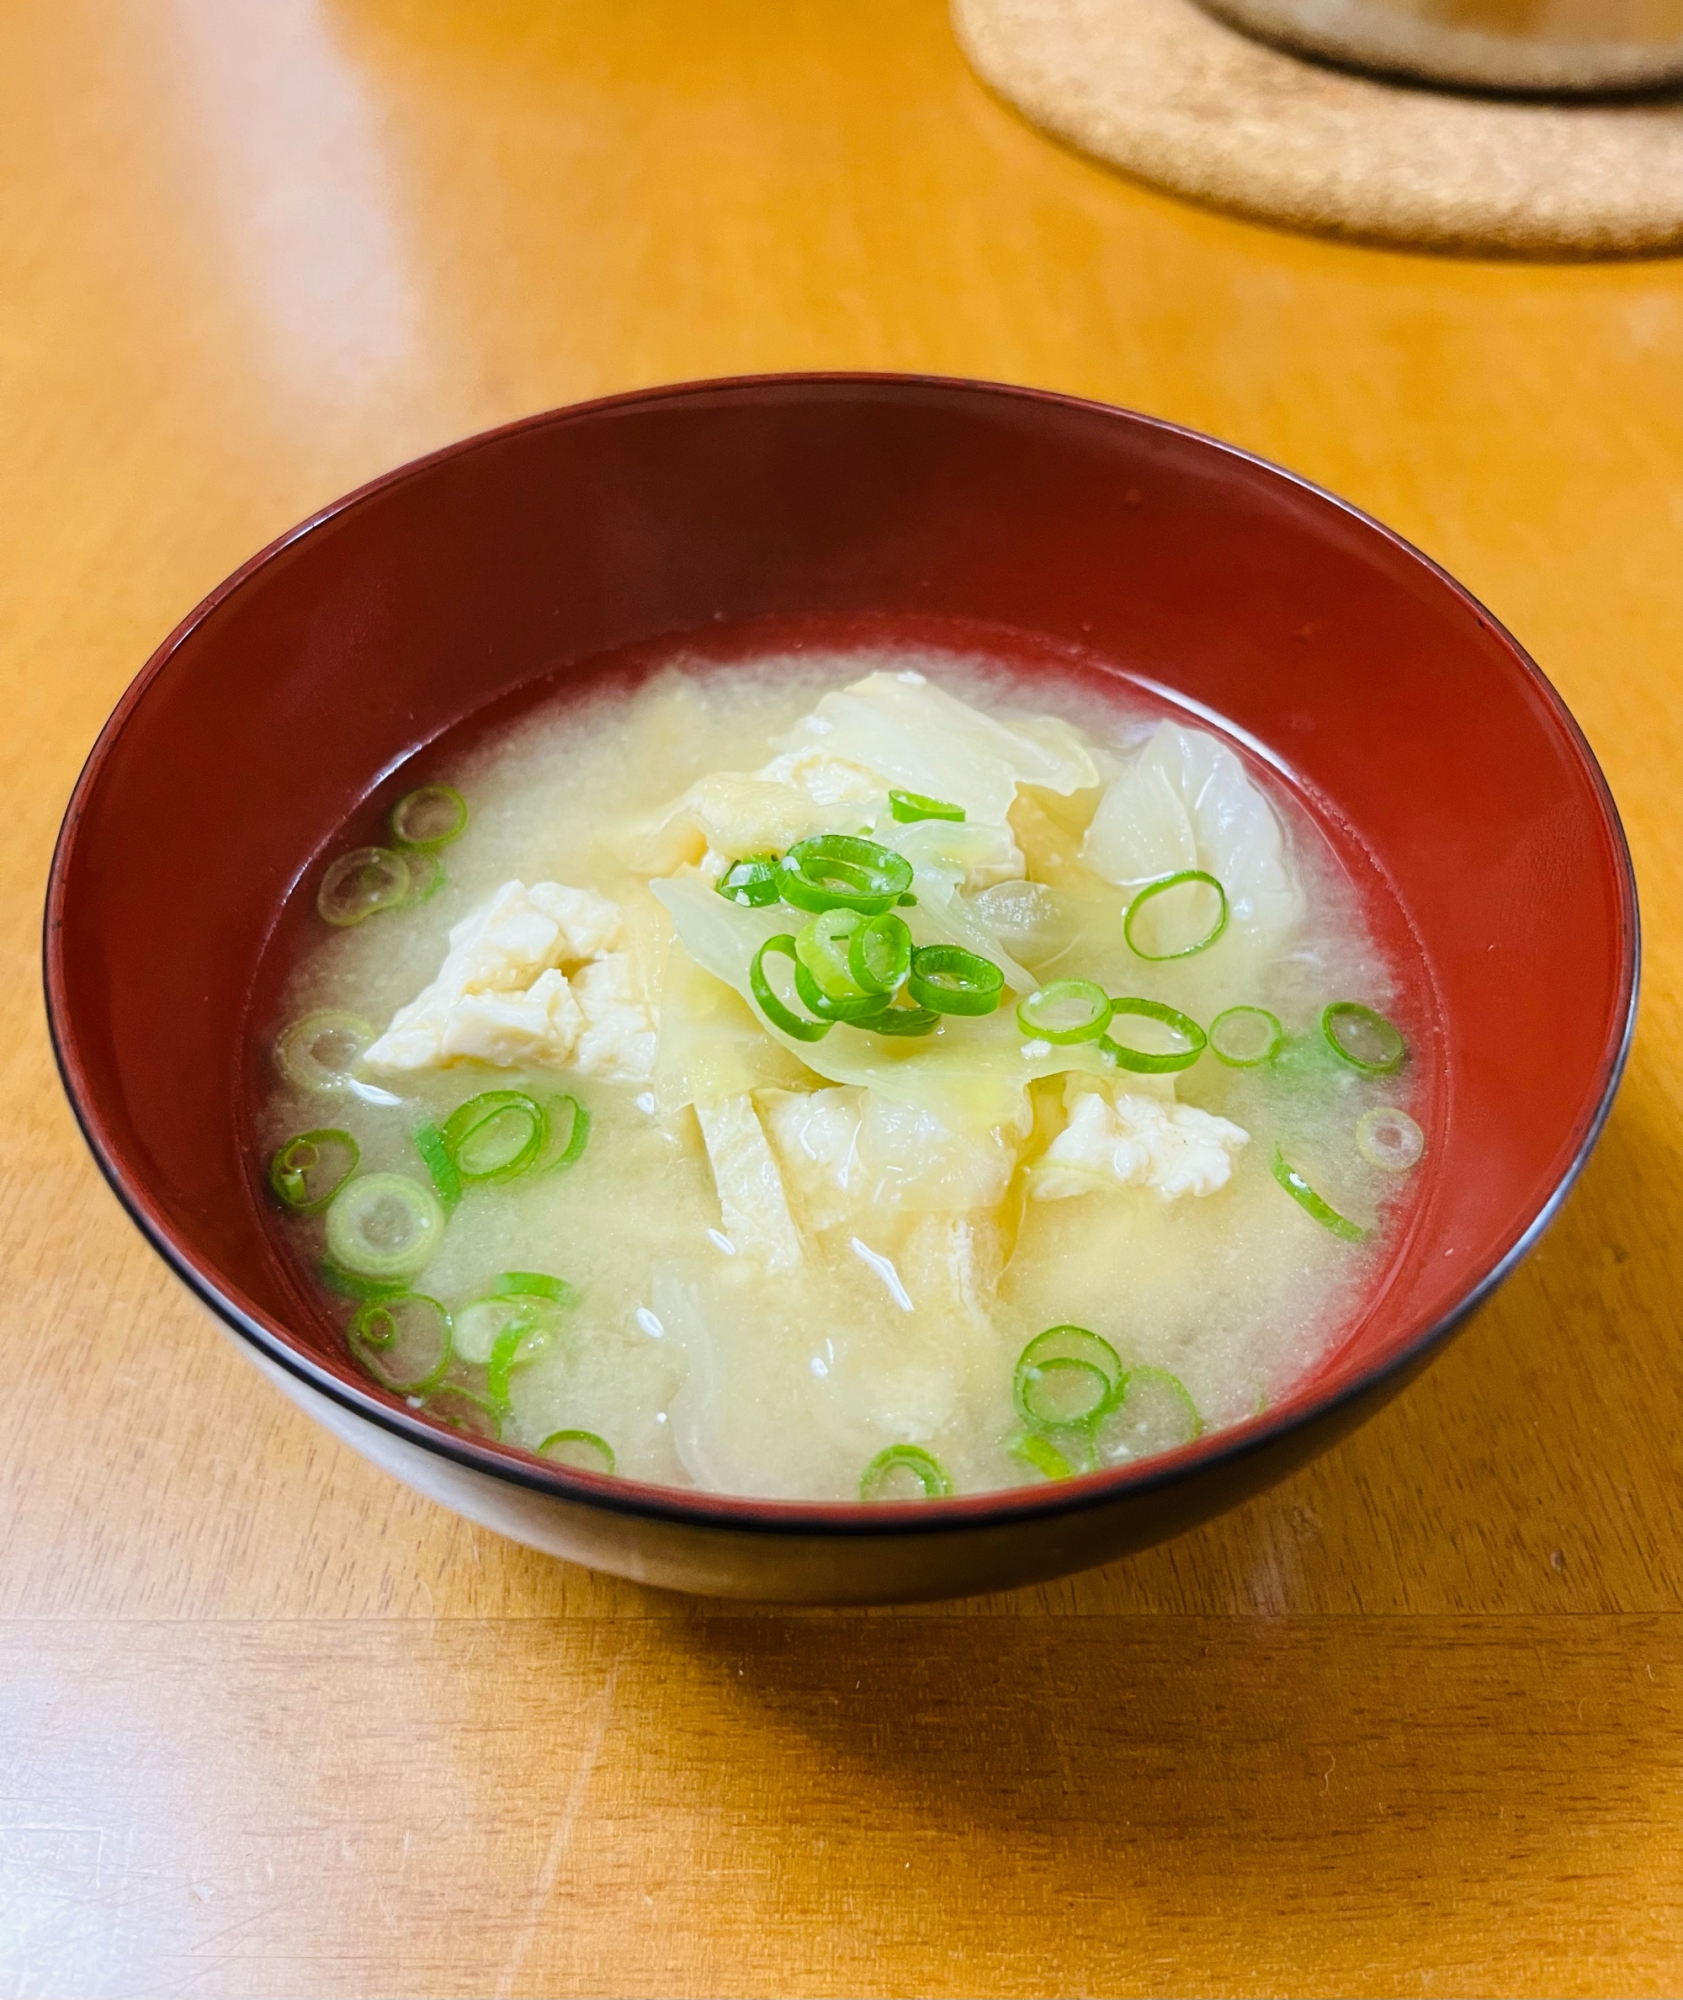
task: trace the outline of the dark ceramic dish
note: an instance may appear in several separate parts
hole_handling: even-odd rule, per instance
[[[325,510],[243,567],[169,637],[122,699],[75,787],[52,872],[45,929],[48,1010],[65,1086],[95,1156],[139,1228],[273,1381],[352,1446],[459,1512],[527,1543],[613,1572],[703,1592],[805,1600],[889,1600],[971,1593],[1069,1572],[1163,1538],[1273,1482],[1357,1424],[1406,1383],[1535,1241],[1585,1160],[1617,1088],[1635,1004],[1638,926],[1629,858],[1608,789],[1569,714],[1515,641],[1441,571],[1384,529],[1331,497],[1236,450],[1147,418],[1050,394],[925,378],[811,375],[653,390],[536,418],[434,454]],[[669,636],[708,632],[713,650],[750,649],[756,620],[791,618],[858,635],[979,633],[1016,657],[1090,676],[1097,658],[1220,718],[1268,753],[1350,862],[1392,946],[1416,966],[1438,1028],[1428,1167],[1385,1282],[1336,1354],[1268,1415],[1140,1467],[934,1504],[880,1508],[747,1501],[604,1480],[434,1426],[359,1373],[327,1314],[303,1298],[269,1237],[243,1129],[263,1081],[249,1051],[276,919],[324,843],[373,814],[418,746],[535,686],[559,686]]]

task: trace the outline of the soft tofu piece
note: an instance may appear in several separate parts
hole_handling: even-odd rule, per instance
[[[1030,1191],[1036,1200],[1061,1199],[1115,1187],[1153,1187],[1164,1200],[1215,1193],[1229,1181],[1233,1156],[1249,1142],[1249,1135],[1235,1123],[1193,1107],[1126,1092],[1111,1100],[1099,1091],[1083,1091],[1070,1102],[1068,1120],[1030,1176]]]
[[[390,1072],[438,1068],[466,1059],[502,1066],[539,1065],[634,1082],[652,1076],[656,1025],[652,1010],[638,997],[631,954],[611,949],[625,937],[618,906],[591,891],[545,881],[528,886],[513,880],[451,930],[447,955],[436,978],[399,1012],[363,1058],[369,1066]]]
[[[796,1269],[802,1261],[800,1238],[790,1213],[782,1178],[750,1095],[742,1095],[695,1107],[719,1197],[723,1232],[737,1254],[757,1258],[772,1272]]]

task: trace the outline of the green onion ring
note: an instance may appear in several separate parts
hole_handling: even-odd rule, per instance
[[[785,1005],[773,990],[763,962],[768,953],[786,957],[799,969],[793,934],[783,933],[766,940],[755,954],[750,970],[750,985],[754,998],[768,1021],[786,1035],[801,1042],[814,1043],[826,1036],[834,1024],[831,1020],[804,1020]]]
[[[1004,983],[1004,972],[994,962],[958,946],[941,944],[919,947],[913,952],[907,990],[920,1007],[941,1013],[975,1016],[990,1014],[997,1008]]]
[[[778,886],[784,901],[812,913],[847,907],[869,917],[890,909],[913,885],[912,863],[894,850],[860,835],[832,834],[812,836],[793,845],[779,865]]]
[[[866,1502],[877,1502],[894,1498],[888,1490],[889,1482],[897,1472],[909,1473],[921,1487],[923,1499],[930,1500],[948,1496],[952,1491],[950,1479],[939,1463],[930,1453],[915,1445],[900,1444],[891,1446],[878,1453],[865,1468],[860,1480],[860,1500]]]
[[[1026,1037],[1043,1040],[1056,1046],[1070,1046],[1102,1038],[1111,1018],[1112,1005],[1103,988],[1090,980],[1070,978],[1054,981],[1025,997],[1016,1008],[1018,1025]],[[1052,1024],[1060,1018],[1067,1024],[1059,1028]]]
[[[424,1295],[406,1292],[363,1304],[346,1331],[351,1351],[384,1387],[394,1392],[420,1394],[439,1383],[453,1359],[451,1316],[439,1302]]]
[[[1226,929],[1229,919],[1229,905],[1225,890],[1217,878],[1203,870],[1191,869],[1181,871],[1149,884],[1138,892],[1127,908],[1123,922],[1124,938],[1135,955],[1152,962],[1161,962],[1191,956],[1213,945]],[[1214,889],[1220,901],[1216,922],[1206,935],[1191,944],[1171,952],[1154,953],[1143,950],[1134,940],[1133,929],[1139,913],[1145,905],[1166,892],[1189,883],[1202,883]]]
[[[553,1158],[540,1161],[539,1172],[555,1172],[575,1164],[585,1151],[592,1129],[591,1114],[580,1100],[568,1093],[549,1100],[549,1127],[552,1137],[558,1127],[555,1113],[565,1108],[571,1113],[566,1142]]]
[[[552,1433],[537,1447],[537,1454],[572,1470],[582,1470],[611,1476],[615,1471],[615,1455],[611,1447],[598,1435],[582,1429],[563,1429]],[[571,1446],[572,1452],[564,1457],[562,1452]]]
[[[815,915],[795,933],[796,960],[826,999],[846,1001],[877,993],[876,988],[865,988],[856,982],[848,966],[848,942],[864,921],[856,910],[832,909]]]
[[[1331,1049],[1347,1064],[1366,1075],[1388,1075],[1399,1069],[1407,1056],[1407,1045],[1401,1033],[1388,1019],[1361,1003],[1341,1000],[1326,1007],[1321,1016],[1322,1033]],[[1352,1034],[1367,1039],[1371,1055],[1358,1054],[1346,1038]]]
[[[413,1142],[431,1178],[434,1188],[448,1212],[461,1200],[463,1190],[462,1179],[448,1145],[438,1127],[430,1121],[424,1121],[412,1134]]]
[[[887,996],[897,992],[909,974],[913,952],[912,934],[904,920],[891,911],[862,920],[848,937],[848,969],[855,984],[864,991]]]
[[[1139,1017],[1154,1020],[1170,1028],[1189,1045],[1184,1050],[1159,1053],[1140,1051],[1119,1043],[1106,1033],[1099,1045],[1104,1054],[1121,1068],[1140,1074],[1156,1074],[1176,1072],[1187,1068],[1197,1061],[1207,1045],[1207,1038],[1203,1029],[1187,1015],[1163,1003],[1137,997],[1121,997],[1112,1000],[1112,1016]]]
[[[1380,1105],[1369,1110],[1356,1123],[1356,1141],[1358,1150],[1369,1163],[1395,1173],[1409,1172],[1418,1163],[1424,1152],[1424,1135],[1420,1126],[1409,1114],[1397,1107]]]
[[[963,822],[966,816],[964,807],[905,790],[891,789],[888,794],[891,813],[894,820],[901,823],[912,823],[931,820]]]
[[[405,1280],[367,1279],[344,1269],[325,1257],[317,1267],[324,1286],[341,1297],[357,1303],[385,1300],[403,1295],[408,1290]]]
[[[859,994],[848,1000],[832,999],[825,996],[806,967],[797,960],[794,969],[794,982],[799,999],[818,1019],[859,1025],[868,1023],[889,1006],[888,997],[877,994]]]
[[[377,1037],[377,1029],[363,1018],[347,1012],[328,1010],[309,1014],[288,1025],[277,1038],[274,1051],[276,1064],[285,1078],[302,1089],[321,1094],[336,1093],[349,1088],[357,1061]],[[331,1042],[327,1054],[322,1053],[322,1043]]]
[[[431,898],[443,885],[446,878],[442,863],[435,852],[428,850],[404,850],[403,857],[411,879],[410,893],[400,907],[411,908]]]
[[[510,1378],[516,1369],[530,1365],[549,1344],[549,1332],[533,1320],[516,1314],[496,1337],[486,1367],[486,1385],[488,1398],[499,1415],[506,1418],[511,1411]]]
[[[1027,1366],[1019,1363],[1013,1385],[1016,1404],[1025,1421],[1043,1430],[1077,1429],[1093,1422],[1106,1407],[1111,1386],[1102,1368],[1072,1357],[1055,1356]]]
[[[326,1212],[326,1251],[337,1268],[358,1278],[391,1279],[410,1276],[425,1264],[443,1235],[445,1214],[433,1192],[409,1177],[389,1173],[355,1176],[341,1187]]]
[[[1269,1062],[1284,1048],[1287,1038],[1282,1023],[1273,1013],[1259,1007],[1242,1005],[1227,1009],[1212,1022],[1208,1035],[1210,1051],[1226,1066],[1244,1068],[1257,1067]]]
[[[1369,1231],[1338,1212],[1285,1159],[1282,1151],[1277,1147],[1272,1169],[1275,1180],[1313,1219],[1344,1240],[1354,1242],[1366,1241]]]
[[[269,1184],[278,1201],[297,1214],[313,1214],[325,1209],[356,1169],[361,1152],[353,1135],[336,1127],[303,1132],[286,1141],[276,1152],[269,1167]],[[345,1157],[342,1166],[324,1188],[312,1180],[322,1163],[322,1151],[329,1146]]]
[[[716,884],[716,893],[743,907],[765,907],[777,902],[782,894],[779,884],[779,857],[774,854],[762,854],[743,858],[733,863]]]
[[[354,849],[331,862],[318,889],[317,908],[324,920],[335,927],[348,928],[381,911],[402,906],[413,897],[415,882],[404,855],[388,848],[371,846]]]
[[[935,1032],[941,1025],[942,1015],[934,1010],[917,1006],[891,1005],[850,1025],[860,1030],[892,1037],[920,1038]]]
[[[499,1273],[493,1282],[489,1296],[496,1299],[515,1298],[540,1298],[564,1307],[574,1305],[578,1295],[575,1289],[564,1280],[545,1273],[521,1271]]]
[[[547,1118],[541,1106],[526,1093],[508,1090],[481,1093],[458,1106],[445,1122],[441,1137],[465,1185],[483,1185],[509,1180],[525,1172],[540,1156],[548,1136]],[[523,1129],[517,1145],[508,1127],[512,1121]],[[493,1143],[496,1135],[503,1139],[500,1148]]]
[[[1128,1370],[1093,1433],[1097,1454],[1115,1464],[1136,1455],[1123,1439],[1118,1441],[1125,1446],[1125,1459],[1115,1458],[1106,1444],[1106,1432],[1112,1428],[1118,1418],[1127,1419],[1129,1398],[1136,1392],[1157,1392],[1159,1398],[1165,1396],[1182,1417],[1185,1435],[1139,1456],[1154,1455],[1154,1450],[1170,1450],[1194,1441],[1203,1434],[1203,1421],[1194,1401],[1179,1378],[1163,1368],[1152,1365],[1144,1365]],[[1136,1416],[1136,1436],[1139,1420]]]
[[[500,1441],[502,1426],[501,1414],[488,1399],[455,1384],[449,1384],[435,1390],[427,1396],[425,1406],[426,1414],[451,1427],[491,1441]]]
[[[399,847],[424,851],[439,848],[457,839],[466,828],[469,816],[465,800],[455,788],[447,784],[435,783],[422,786],[400,798],[391,810],[389,823],[394,840]]]
[[[1113,1345],[1089,1329],[1075,1324],[1063,1323],[1046,1329],[1028,1342],[1018,1358],[1017,1372],[1038,1367],[1051,1360],[1074,1359],[1094,1369],[1105,1377],[1108,1395],[1112,1398],[1120,1391],[1125,1372],[1120,1356]]]
[[[1063,1480],[1074,1476],[1074,1469],[1063,1455],[1046,1438],[1029,1431],[1014,1438],[1006,1446],[1009,1455],[1038,1471],[1049,1480]]]

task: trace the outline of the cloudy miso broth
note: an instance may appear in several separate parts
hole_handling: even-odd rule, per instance
[[[319,907],[277,1020],[258,1164],[278,1234],[370,1375],[440,1421],[626,1479],[788,1499],[918,1498],[1063,1477],[1148,1456],[1257,1413],[1312,1368],[1347,1327],[1385,1264],[1420,1160],[1426,1051],[1338,860],[1288,794],[1220,735],[1128,692],[1012,674],[978,656],[905,649],[781,655],[726,669],[682,657],[630,688],[541,707],[455,761],[427,763],[378,846],[332,850],[304,887]]]

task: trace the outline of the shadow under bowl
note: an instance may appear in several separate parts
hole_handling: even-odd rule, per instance
[[[1607,786],[1569,713],[1514,639],[1431,561],[1344,503],[1235,449],[1143,416],[1042,392],[923,377],[810,374],[655,389],[528,419],[401,468],[318,514],[249,562],[190,615],[145,666],[101,734],[71,798],[51,875],[44,942],[48,1012],[65,1087],[99,1166],[154,1247],[278,1386],[348,1444],[462,1515],[528,1544],[626,1577],[699,1592],[784,1600],[882,1601],[964,1595],[1070,1572],[1165,1538],[1287,1474],[1394,1395],[1534,1242],[1589,1153],[1617,1088],[1634,1011],[1639,926],[1629,857]],[[603,1479],[437,1426],[365,1378],[275,1248],[244,1131],[266,1081],[246,1053],[261,965],[289,899],[326,844],[370,817],[416,752],[485,709],[600,672],[604,657],[783,618],[879,640],[965,629],[1017,659],[1114,673],[1213,715],[1270,761],[1391,914],[1385,943],[1422,969],[1437,1019],[1431,1154],[1412,1222],[1376,1295],[1322,1366],[1268,1414],[1159,1459],[1066,1482],[897,1507],[764,1502]]]

